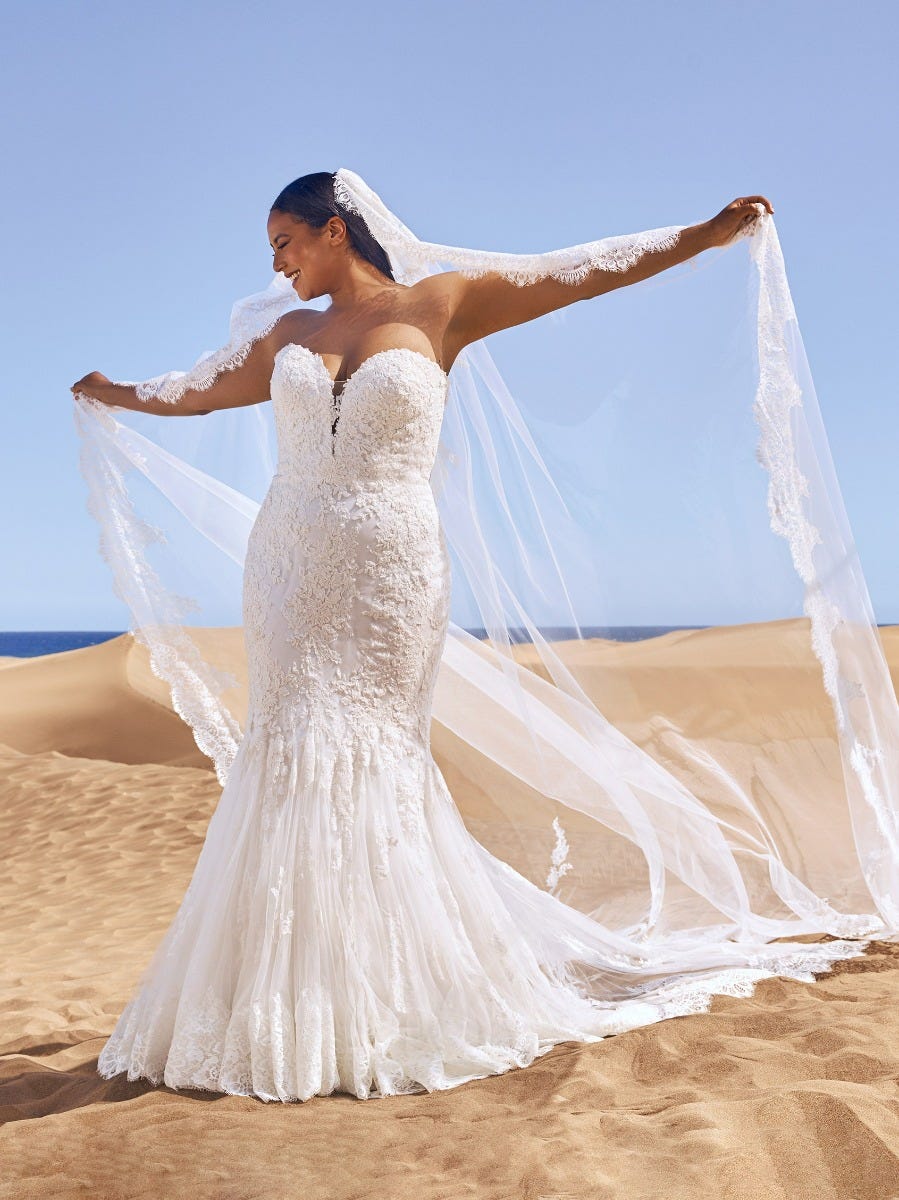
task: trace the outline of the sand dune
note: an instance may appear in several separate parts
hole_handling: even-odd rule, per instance
[[[0,742],[30,754],[53,750],[62,754],[122,762],[143,762],[150,753],[152,760],[176,765],[186,760],[195,765],[209,764],[196,748],[191,732],[169,705],[155,701],[129,679],[129,663],[147,652],[128,633],[98,645],[23,660],[0,671]]]
[[[764,979],[749,998],[716,997],[707,1014],[676,1018],[587,1047],[566,1042],[527,1068],[430,1095],[361,1102],[340,1094],[289,1106],[98,1077],[96,1056],[184,893],[220,788],[149,667],[144,649],[125,634],[97,647],[0,664],[0,832],[6,852],[0,887],[0,1115],[0,1198],[127,1197],[346,1200],[370,1196],[422,1200],[676,1200],[689,1197],[735,1200],[898,1200],[899,1190],[899,943],[875,942],[864,956],[840,964],[813,984]],[[715,714],[714,738],[739,750],[753,725],[751,707],[779,696],[782,728],[766,735],[798,752],[796,788],[836,786],[836,762],[825,752],[831,717],[818,704],[815,668],[793,622],[676,634],[629,647],[597,642],[576,649],[598,667],[614,718],[639,742],[675,754],[654,713],[699,733]],[[467,814],[476,818],[491,786],[482,764],[461,754],[446,730],[434,729],[435,752]],[[899,630],[889,628],[882,637],[893,670],[899,669]],[[614,667],[623,661],[638,669],[627,689],[615,686]]]

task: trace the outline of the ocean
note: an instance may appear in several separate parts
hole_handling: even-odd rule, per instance
[[[123,631],[12,631],[0,632],[0,656],[33,657],[89,646],[109,640],[120,635]]]
[[[94,645],[121,635],[124,631],[0,631],[0,656],[33,657]],[[705,626],[617,626],[613,627],[586,627],[581,631],[585,637],[603,637],[625,642],[639,641],[658,636],[676,629],[697,629]],[[565,635],[565,629],[543,629],[543,635],[548,639],[558,639]],[[469,629],[474,636],[484,637],[484,629]]]

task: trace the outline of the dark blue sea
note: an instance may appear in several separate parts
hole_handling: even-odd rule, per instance
[[[121,635],[124,631],[0,631],[0,656],[34,657],[94,645]],[[586,637],[603,637],[625,642],[638,641],[658,636],[679,628],[703,628],[703,626],[619,626],[615,627],[583,627],[582,634]],[[547,639],[558,639],[565,636],[566,630],[545,628],[542,632]],[[484,637],[484,630],[474,628],[469,631],[476,636]]]
[[[14,631],[0,632],[0,656],[34,657],[88,646],[103,642],[120,635],[123,631]]]

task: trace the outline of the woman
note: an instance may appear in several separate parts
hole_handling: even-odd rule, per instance
[[[771,973],[802,977],[862,951],[867,942],[766,946],[785,931],[869,932],[883,925],[875,914],[837,914],[793,876],[769,845],[764,854],[779,902],[792,895],[790,920],[778,925],[750,893],[726,829],[681,782],[601,718],[570,680],[563,659],[534,632],[556,686],[527,671],[500,669],[510,690],[493,698],[493,715],[524,711],[511,758],[527,759],[529,734],[542,740],[535,766],[509,765],[520,779],[627,836],[648,858],[651,896],[649,921],[604,921],[539,887],[471,836],[430,750],[431,721],[438,675],[448,664],[452,574],[446,534],[432,486],[454,363],[486,335],[642,280],[752,232],[773,207],[763,195],[738,198],[706,222],[532,256],[496,255],[419,243],[352,171],[305,175],[280,192],[268,217],[268,236],[282,285],[236,314],[228,347],[199,361],[193,371],[127,385],[93,372],[72,386],[83,412],[96,403],[153,415],[203,415],[272,401],[279,461],[241,555],[249,701],[243,730],[228,724],[214,687],[201,680],[194,646],[171,643],[182,671],[168,676],[177,707],[221,769],[224,788],[182,906],[98,1060],[99,1073],[288,1101],[339,1090],[364,1098],[445,1088],[528,1064],[563,1040],[589,1042],[678,1013],[703,1011],[714,993],[744,993]],[[674,920],[661,901],[666,870],[715,909],[719,921]],[[571,786],[548,777],[579,759],[575,735],[597,756]],[[473,687],[489,638],[452,669]],[[127,450],[126,427],[109,425],[110,441]],[[141,468],[152,481],[154,464],[145,441]],[[420,272],[437,258],[459,269]],[[492,722],[471,738],[504,736]],[[154,624],[134,600],[139,630]],[[295,306],[326,295],[324,311]],[[663,912],[657,940],[647,934]]]

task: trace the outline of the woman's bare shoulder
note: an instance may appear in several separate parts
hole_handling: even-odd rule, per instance
[[[296,342],[303,344],[312,334],[315,322],[318,317],[318,313],[307,310],[291,310],[279,318],[266,336],[269,350],[273,354],[288,344]]]

